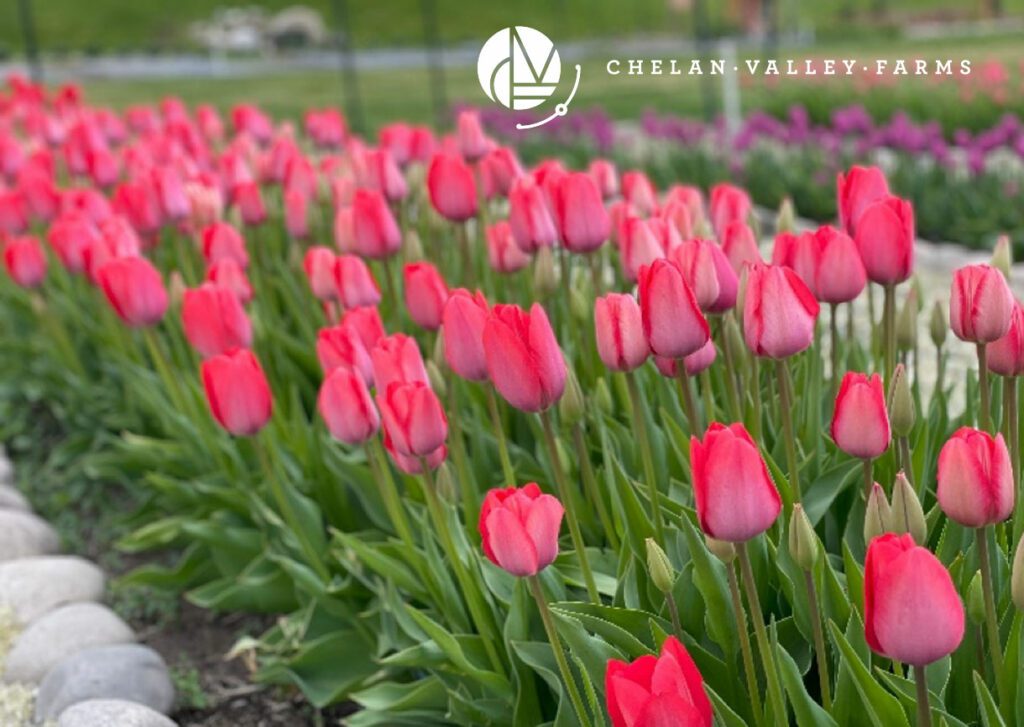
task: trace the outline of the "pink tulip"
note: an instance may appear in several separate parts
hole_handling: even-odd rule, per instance
[[[635,171],[628,171],[623,173],[621,179],[622,193],[624,198],[639,216],[645,217],[653,215],[658,210],[657,193],[654,186],[650,180],[643,172]]]
[[[860,216],[856,226],[855,240],[868,277],[873,282],[883,285],[894,285],[909,279],[913,268],[915,233],[913,208],[910,203],[897,197],[890,196],[870,204]]]
[[[847,372],[843,378],[835,402],[835,407],[831,424],[831,436],[841,450],[854,457],[872,459],[880,456],[888,449],[891,438],[890,425],[881,377],[877,374],[869,376],[861,373]]]
[[[489,264],[495,271],[508,274],[516,272],[527,266],[530,261],[530,256],[521,249],[513,237],[510,224],[505,220],[494,223],[486,228],[486,235]]]
[[[381,294],[377,283],[370,269],[362,259],[354,255],[340,255],[335,258],[334,277],[336,290],[339,302],[346,308],[352,308],[366,306],[375,306],[381,301]]]
[[[360,189],[355,192],[352,202],[352,231],[354,251],[364,257],[375,259],[383,259],[389,257],[398,251],[401,245],[401,234],[390,208],[381,193],[373,190]]]
[[[354,329],[359,335],[367,351],[372,352],[378,343],[385,335],[383,324],[376,306],[364,306],[347,310],[342,314],[341,323]]]
[[[148,260],[140,257],[128,257],[109,260],[97,272],[98,282],[107,300],[121,319],[132,328],[153,325],[161,320],[168,306],[168,296],[159,272]]]
[[[711,366],[717,358],[717,351],[713,339],[709,338],[708,342],[699,350],[682,359],[687,376],[696,376]],[[668,378],[676,378],[678,371],[678,359],[655,356],[654,361],[660,374]]]
[[[621,371],[630,371],[642,365],[647,358],[650,352],[643,330],[641,311],[636,299],[632,295],[611,293],[595,300],[595,330],[598,352],[605,365],[612,370]]]
[[[700,310],[693,292],[676,264],[666,260],[657,260],[652,264],[640,269],[639,296],[644,332],[652,352],[663,357],[680,358],[687,356],[701,349],[710,338],[710,330],[706,320]]]
[[[449,295],[448,286],[439,272],[431,263],[424,262],[406,264],[403,269],[404,291],[405,304],[410,317],[418,325],[426,330],[435,331],[441,326],[444,307]]]
[[[542,247],[552,246],[558,238],[556,226],[541,187],[531,177],[522,177],[513,184],[509,194],[509,222],[515,241],[524,252],[531,253]]]
[[[954,272],[950,301],[950,326],[956,336],[962,340],[982,344],[992,343],[1006,335],[1010,328],[1015,302],[1004,277],[1000,271],[986,264],[964,266]]]
[[[340,367],[352,370],[361,375],[368,386],[374,385],[373,364],[364,344],[353,325],[340,324],[335,326],[323,328],[317,333],[316,353],[325,376]]]
[[[364,378],[356,372],[344,367],[338,367],[329,373],[322,384],[318,397],[318,408],[333,438],[350,445],[358,445],[367,441],[378,431],[380,424],[380,417],[370,395]]]
[[[182,321],[186,338],[203,358],[209,358],[236,348],[249,348],[252,341],[252,330],[250,321],[237,296],[229,289],[207,282],[197,288],[186,290],[182,300]]]
[[[608,200],[618,195],[619,189],[619,184],[618,173],[614,163],[605,159],[594,159],[589,164],[587,173],[590,175],[600,192],[603,199]]]
[[[11,239],[3,248],[4,264],[9,275],[16,284],[25,288],[35,288],[41,285],[46,276],[47,268],[47,262],[46,257],[38,241],[32,237],[22,237]]]
[[[977,528],[1003,521],[1012,515],[1015,500],[1014,479],[1009,453],[1002,434],[993,437],[986,432],[963,426],[944,444],[939,454],[936,495],[942,510],[950,519],[967,527]]]
[[[480,162],[480,172],[484,187],[484,194],[489,199],[500,197],[507,197],[513,183],[525,173],[514,150],[510,147],[496,147],[488,152]]]
[[[726,229],[732,222],[747,222],[752,210],[752,203],[747,191],[733,185],[722,183],[713,187],[711,191],[710,208],[711,222],[716,235],[720,240],[724,238]]]
[[[542,493],[537,483],[530,483],[520,488],[512,487],[490,490],[484,499],[478,525],[484,552],[489,560],[512,575],[520,577],[534,576],[553,562],[559,553],[558,537],[564,512],[561,502],[554,496]]]
[[[671,259],[676,262],[694,293],[699,305],[703,310],[711,312],[721,312],[730,308],[735,304],[738,284],[737,277],[719,247],[713,242],[694,238],[681,243],[671,254]]]
[[[249,181],[238,185],[234,191],[234,201],[238,208],[244,224],[248,226],[258,226],[267,220],[267,213],[259,186],[254,182]]]
[[[478,203],[476,185],[472,169],[458,156],[440,151],[431,160],[427,175],[427,185],[432,206],[442,216],[452,222],[463,222],[476,216]]]
[[[458,113],[456,124],[457,139],[460,153],[467,161],[474,162],[485,155],[491,144],[483,130],[478,112],[473,110],[463,110]]]
[[[811,270],[810,279],[804,278],[819,301],[835,304],[852,301],[860,295],[867,283],[867,275],[857,247],[853,240],[843,232],[831,226],[822,226],[812,233],[805,233]],[[798,267],[798,273],[803,274]]]
[[[625,220],[623,224],[623,231],[620,242],[620,257],[623,274],[627,281],[634,282],[638,280],[641,268],[653,264],[656,260],[666,257],[665,247],[658,233],[658,221],[633,217]]]
[[[101,242],[101,234],[97,226],[87,215],[74,211],[69,211],[63,213],[53,221],[47,234],[47,241],[63,265],[69,272],[78,273],[85,269],[85,250],[90,246]]]
[[[706,218],[703,192],[697,187],[692,185],[674,184],[665,193],[665,205],[680,204],[686,207],[689,213],[689,219],[694,228],[700,226]]]
[[[290,236],[297,239],[305,239],[309,234],[309,200],[305,193],[292,190],[284,192],[285,227]]]
[[[335,276],[336,256],[328,247],[316,246],[309,249],[305,255],[303,265],[311,290],[316,298],[322,301],[336,300],[338,296],[337,282]]]
[[[860,218],[870,205],[889,196],[889,188],[883,172],[877,167],[853,166],[845,176],[840,172],[837,176],[837,204],[841,224],[851,236],[855,233]]]
[[[381,338],[370,351],[373,370],[373,379],[378,392],[386,392],[389,385],[394,382],[421,382],[428,385],[429,381],[421,353],[415,339],[400,333]],[[350,322],[346,317],[341,324],[346,325]]]
[[[608,239],[610,232],[610,221],[599,190],[590,176],[583,172],[575,172],[566,175],[560,182],[556,195],[556,213],[562,244],[569,250],[576,253],[588,253],[597,249]]]
[[[798,275],[789,268],[758,263],[747,267],[747,279],[744,294],[743,324],[745,340],[749,349],[757,355],[778,359],[789,357],[806,349],[812,343],[816,319],[819,312],[819,304]]]
[[[1019,376],[1024,374],[1024,307],[1019,301],[1015,301],[1011,317],[1010,328],[1005,335],[987,346],[987,364],[990,371],[1003,376]]]
[[[202,252],[207,265],[213,265],[225,258],[232,258],[243,270],[249,266],[249,257],[247,252],[244,238],[233,226],[226,222],[216,222],[204,228],[201,237]]]
[[[523,411],[536,412],[544,410],[560,399],[564,391],[567,374],[565,361],[544,309],[535,302],[528,313],[516,305],[496,305],[491,311],[484,328],[483,339],[489,377],[497,390],[511,405]]]
[[[232,258],[225,258],[209,266],[207,273],[206,280],[232,291],[244,306],[252,300],[253,294],[252,288],[244,269]]]
[[[221,426],[234,436],[249,436],[258,432],[270,419],[272,412],[272,399],[270,389],[260,363],[252,352],[246,349],[239,349],[204,360],[201,370],[203,384],[212,415]]]
[[[475,381],[484,381],[488,379],[486,356],[483,341],[483,332],[490,310],[487,300],[480,291],[472,293],[464,289],[457,289],[452,292],[444,306],[442,320],[445,357],[451,370],[464,379]]]
[[[683,240],[687,240],[695,237],[694,224],[691,215],[690,208],[682,202],[677,200],[666,201],[659,213],[660,218],[675,229]]]
[[[383,423],[395,451],[408,457],[425,457],[442,446],[447,436],[447,420],[438,398],[426,382],[418,381],[406,382],[392,381],[384,388],[378,387],[377,401]]]

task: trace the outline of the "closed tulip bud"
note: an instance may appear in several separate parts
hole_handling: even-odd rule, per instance
[[[239,183],[234,190],[234,201],[237,206],[243,223],[248,226],[258,226],[267,220],[267,214],[260,188],[256,182],[251,181]]]
[[[744,221],[736,221],[729,224],[725,229],[721,243],[723,252],[738,276],[745,264],[762,263],[763,261],[756,239],[752,230]]]
[[[969,584],[966,602],[966,612],[969,619],[975,626],[980,625],[985,622],[986,616],[981,571],[976,571]]]
[[[867,501],[864,524],[864,539],[866,543],[870,543],[876,538],[890,531],[891,509],[884,491],[876,481],[873,485]]]
[[[909,435],[913,428],[915,421],[915,410],[913,398],[905,368],[902,364],[898,364],[894,372],[890,386],[888,401],[889,415],[893,434],[899,437],[905,437]]]
[[[831,426],[831,434],[838,447],[849,455],[863,459],[872,459],[878,457],[886,451],[892,438],[881,377],[877,374],[869,376],[861,373],[848,372],[843,377],[836,399]]]
[[[272,400],[270,388],[260,363],[252,352],[246,349],[238,349],[231,352],[215,356],[204,361],[201,368],[201,376],[208,403],[213,417],[224,429],[234,436],[249,436],[258,432],[270,419],[272,412]]]
[[[379,287],[371,271],[362,258],[355,255],[342,254],[335,258],[333,272],[337,299],[344,308],[348,309],[369,306],[375,306],[381,301],[381,295]]]
[[[444,359],[452,370],[461,377],[473,381],[487,381],[486,357],[483,345],[483,330],[490,310],[486,299],[481,292],[471,293],[464,289],[456,289],[450,296],[445,304],[442,318],[443,332]]]
[[[776,218],[776,232],[791,232],[795,230],[795,213],[792,201],[789,197],[785,197],[782,201],[779,207]]]
[[[612,370],[621,371],[631,371],[642,365],[646,360],[650,351],[643,329],[640,305],[632,295],[612,293],[596,299],[594,309],[594,324],[598,352],[605,365]]]
[[[794,505],[789,527],[788,543],[790,554],[796,564],[804,571],[812,571],[821,555],[821,544],[802,506],[798,503]]]
[[[364,443],[378,431],[380,422],[378,411],[373,403],[364,378],[353,370],[339,366],[329,373],[322,384],[318,397],[318,408],[333,438],[348,444],[356,445]]]
[[[1004,376],[1019,376],[1024,374],[1024,305],[1016,300],[1011,317],[1011,325],[1006,335],[987,346],[987,366],[991,372]],[[1004,385],[1013,386],[1013,382],[1008,382]]]
[[[559,289],[559,278],[555,266],[554,256],[550,247],[540,247],[535,257],[533,283],[535,294],[541,298],[546,298]]]
[[[826,225],[800,236],[796,253],[795,268],[811,289],[819,301],[835,304],[852,301],[862,293],[867,283],[867,276],[858,250],[853,240],[837,228]]]
[[[711,250],[718,246],[706,240],[693,239],[682,243],[671,252],[670,257],[678,266],[702,310],[708,310],[713,306],[719,295],[719,282]]]
[[[1015,302],[1004,277],[998,270],[987,265],[969,265],[954,271],[950,302],[950,326],[955,335],[962,340],[982,344],[991,343],[1003,337],[1009,330]]]
[[[458,487],[451,469],[447,462],[443,462],[438,466],[435,478],[435,483],[439,496],[445,500],[452,500],[458,493]]]
[[[888,534],[872,541],[868,547],[864,574],[865,638],[871,649],[884,656],[916,667],[927,665],[955,651],[962,641],[964,630],[964,608],[949,573],[940,561],[925,548],[915,545],[911,537]]]
[[[457,113],[456,136],[460,153],[470,162],[476,161],[486,154],[491,144],[484,131],[481,124],[479,113],[474,110],[464,110]]]
[[[476,185],[472,169],[459,156],[439,151],[431,160],[427,174],[427,184],[431,205],[442,216],[452,222],[463,222],[476,216],[478,203]]]
[[[424,252],[420,236],[416,229],[412,228],[406,231],[403,243],[404,253],[405,259],[410,262],[418,261],[424,259]]]
[[[488,226],[486,230],[486,236],[489,265],[498,272],[507,274],[516,272],[527,266],[530,261],[530,256],[520,248],[513,238],[511,227],[508,222],[503,220]]]
[[[610,220],[599,190],[590,176],[584,172],[573,172],[566,175],[558,183],[555,196],[555,214],[561,239],[566,249],[576,253],[588,253],[598,249],[610,236]]]
[[[514,240],[524,252],[531,253],[541,248],[552,246],[558,238],[557,228],[541,186],[531,176],[523,176],[512,185],[509,196],[509,223]]]
[[[359,188],[354,194],[352,202],[352,246],[359,255],[373,259],[383,259],[391,256],[399,250],[401,243],[401,234],[387,201],[379,191]]]
[[[383,423],[395,450],[406,457],[425,457],[444,445],[447,434],[447,420],[437,395],[427,384],[420,381],[408,382],[395,382],[388,384],[384,391],[378,386],[377,403],[381,413]]]
[[[406,474],[412,475],[421,474],[426,470],[435,470],[443,465],[447,455],[447,448],[443,445],[422,457],[409,456],[396,449],[387,429],[385,427],[383,435],[383,442],[385,449],[399,469]],[[441,485],[437,482],[439,491]]]
[[[941,348],[945,341],[948,329],[946,316],[940,301],[936,301],[933,306],[929,323],[929,330],[931,339],[933,343],[937,348]]]
[[[711,553],[723,563],[727,565],[731,564],[736,556],[736,550],[734,544],[730,542],[715,539],[705,534],[704,536],[706,546]]]
[[[567,372],[564,358],[544,310],[539,304],[535,303],[528,312],[514,305],[496,305],[491,311],[484,328],[483,339],[489,377],[497,390],[511,405],[523,411],[538,412],[546,409],[560,399],[564,390]]]
[[[252,326],[241,303],[232,291],[211,283],[204,283],[198,288],[186,290],[183,298],[181,315],[185,336],[189,342],[204,359],[224,353],[235,348],[249,348],[252,340]]]
[[[855,239],[869,280],[882,285],[895,285],[908,279],[913,271],[915,232],[913,207],[905,200],[891,196],[871,204],[864,212],[857,223]]]
[[[233,259],[227,258],[211,265],[207,272],[206,280],[231,290],[244,306],[252,300],[253,290],[244,269]]]
[[[294,190],[286,190],[284,194],[285,227],[290,236],[297,239],[305,239],[309,233],[309,200],[305,192]]]
[[[1014,554],[1011,572],[1011,594],[1014,605],[1020,610],[1024,612],[1024,536],[1022,536],[1016,547]]]
[[[917,316],[919,308],[917,299],[918,295],[915,288],[911,287],[908,292],[903,306],[897,316],[895,332],[897,347],[903,351],[912,351],[915,347],[917,336]]]
[[[367,306],[348,310],[343,313],[341,319],[341,324],[352,327],[357,332],[367,351],[372,353],[379,341],[384,338],[385,334],[380,315],[376,307]]]
[[[371,351],[371,359],[373,367],[373,379],[378,393],[385,392],[392,382],[414,382],[429,383],[427,371],[418,345],[414,339],[404,334],[398,333],[380,339]],[[342,320],[342,325],[348,325],[348,317]]]
[[[657,193],[651,181],[642,171],[626,171],[621,176],[621,183],[623,198],[642,216],[650,216],[657,211]]]
[[[175,307],[181,305],[187,289],[187,286],[179,270],[174,270],[169,274],[168,286],[169,304]],[[238,296],[232,290],[232,295]]]
[[[652,582],[659,591],[665,594],[672,593],[675,581],[675,573],[666,553],[653,538],[646,538],[645,542],[646,548],[648,572]]]
[[[854,166],[845,174],[839,173],[837,179],[837,204],[840,221],[850,235],[854,234],[858,221],[870,205],[889,196],[889,188],[883,172],[877,167]]]
[[[619,183],[618,172],[614,163],[608,160],[602,159],[595,159],[590,162],[588,169],[588,173],[594,181],[605,200],[611,199],[617,195],[619,191]]]
[[[318,299],[322,301],[336,300],[338,296],[338,287],[336,277],[336,256],[329,248],[321,246],[310,247],[305,255],[303,265],[312,293]]]
[[[605,694],[612,727],[712,727],[715,712],[705,690],[702,677],[696,665],[684,647],[675,636],[669,636],[662,645],[660,656],[646,655],[628,663],[615,659],[608,660],[605,676]]]
[[[641,268],[639,290],[643,329],[651,351],[658,355],[670,358],[679,358],[687,356],[701,349],[710,338],[710,330],[692,290],[685,280],[682,272],[676,263],[665,260],[656,260],[652,265]]]
[[[1012,250],[1009,237],[1006,235],[1000,235],[997,239],[990,262],[991,266],[999,270],[1008,281],[1010,276],[1013,262],[1012,257]]]
[[[374,383],[372,362],[363,342],[354,326],[343,324],[321,329],[317,334],[316,351],[318,359],[325,376],[338,368],[344,368],[358,372],[369,387]]]
[[[891,531],[900,534],[909,533],[918,545],[925,545],[927,538],[927,524],[921,503],[915,491],[902,471],[897,474],[894,484],[890,513],[890,521]]]
[[[717,238],[722,240],[726,228],[730,223],[738,221],[745,222],[751,217],[752,204],[749,194],[743,189],[727,183],[721,183],[711,188],[710,207],[711,223]]]
[[[449,295],[448,286],[439,272],[430,262],[409,263],[403,267],[404,291],[405,305],[410,316],[415,323],[426,330],[436,331],[441,325],[444,307]]]
[[[949,518],[962,525],[976,528],[1003,521],[1012,514],[1014,503],[1014,480],[1009,453],[1001,433],[993,437],[986,432],[963,426],[942,446],[938,460],[936,497],[943,511]]]
[[[593,398],[595,404],[600,412],[607,415],[612,413],[614,405],[611,393],[605,378],[599,378],[595,386]]]
[[[425,364],[428,376],[428,381],[430,386],[441,399],[445,398],[447,394],[447,386],[445,378],[439,366],[432,360],[428,360]]]
[[[658,221],[631,217],[623,221],[619,243],[620,262],[625,279],[631,283],[637,280],[641,269],[666,256],[666,246],[660,238]]]
[[[9,241],[3,248],[4,264],[9,275],[16,284],[24,288],[35,288],[41,285],[46,276],[47,268],[46,256],[37,240],[31,237],[21,237]]]
[[[741,355],[745,345],[743,334],[735,317],[729,316],[724,319],[724,345],[730,347],[735,365],[738,373],[746,371],[749,367],[748,357]]]
[[[584,418],[586,410],[586,403],[578,381],[573,371],[569,370],[565,391],[558,404],[559,417],[562,423],[567,427],[575,426]]]
[[[746,284],[743,296],[743,323],[745,340],[749,349],[757,355],[778,359],[786,358],[807,349],[813,341],[815,324],[819,311],[819,304],[805,284],[792,269],[773,265],[755,264],[746,268]]]
[[[159,272],[148,260],[140,257],[129,257],[110,260],[100,267],[97,274],[99,284],[106,298],[117,314],[130,327],[141,327],[153,325],[161,320],[168,306],[168,296]]]
[[[558,554],[558,537],[564,510],[559,500],[553,496],[542,492],[536,483],[530,483],[521,488],[512,487],[490,490],[485,497],[481,510],[478,526],[485,555],[493,563],[514,576],[534,576],[553,562]]]
[[[727,427],[716,422],[708,428],[703,441],[692,436],[690,453],[695,503],[702,530],[714,538],[731,542],[744,542],[767,530],[775,521],[781,509],[781,500],[758,448],[742,424],[733,424]]]

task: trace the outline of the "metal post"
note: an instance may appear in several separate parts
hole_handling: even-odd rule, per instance
[[[448,105],[446,93],[446,80],[437,19],[437,7],[436,0],[421,0],[420,6],[424,32],[424,38],[427,52],[428,70],[430,79],[431,103],[436,125],[439,129],[445,127],[448,122]]]
[[[357,132],[362,132],[366,130],[365,121],[353,48],[352,27],[348,4],[348,0],[335,0],[334,4],[336,32],[341,66],[345,112],[350,127]]]
[[[27,60],[32,80],[36,83],[43,83],[43,69],[39,51],[33,14],[30,0],[18,0],[19,17],[21,23]]]

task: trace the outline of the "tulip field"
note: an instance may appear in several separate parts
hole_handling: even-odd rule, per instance
[[[211,611],[269,614],[268,627],[235,645],[257,681],[299,691],[316,707],[345,704],[347,725],[555,725],[559,727],[1024,725],[1024,507],[1021,496],[1018,378],[1024,371],[1024,309],[1010,291],[1011,245],[1003,238],[989,264],[962,266],[939,296],[915,288],[915,205],[878,166],[850,166],[817,183],[837,214],[820,228],[800,226],[788,202],[771,225],[739,184],[652,176],[597,154],[526,159],[466,109],[449,132],[397,121],[360,138],[337,109],[309,109],[299,123],[273,118],[254,105],[189,107],[174,98],[117,112],[95,105],[74,85],[50,89],[13,77],[0,93],[0,238],[6,275],[0,275],[0,435],[16,460],[27,436],[52,473],[75,471],[99,488],[118,482],[132,497],[119,505],[133,528],[117,546],[143,560],[124,581],[174,592]],[[965,375],[945,370],[953,337],[969,344],[977,359]],[[921,360],[938,367],[935,387],[920,385]],[[917,317],[930,315],[929,340],[917,340]]]

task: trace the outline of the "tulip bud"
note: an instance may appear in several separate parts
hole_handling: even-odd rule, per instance
[[[1012,249],[1010,243],[1009,235],[1004,234],[999,236],[996,242],[991,260],[990,265],[1002,272],[1005,278],[1009,280],[1013,261],[1012,258]]]
[[[447,366],[445,351],[444,331],[443,328],[438,330],[435,340],[431,355],[431,361],[437,366],[439,370],[444,371]]]
[[[443,462],[435,473],[435,484],[439,495],[443,500],[453,501],[456,497],[458,493],[454,478],[451,470],[447,462]]]
[[[917,315],[918,311],[917,292],[915,288],[911,286],[896,321],[896,338],[898,349],[907,351],[914,349],[917,336]]]
[[[593,399],[598,410],[604,414],[611,414],[613,411],[613,401],[611,393],[605,378],[601,378],[596,382]]]
[[[919,498],[903,472],[897,473],[893,488],[889,524],[892,532],[899,534],[910,533],[917,545],[925,545],[927,538],[927,525],[925,515]]]
[[[876,481],[867,502],[864,525],[864,537],[865,543],[870,544],[872,540],[890,530],[891,510],[882,487]]]
[[[789,197],[785,197],[780,204],[776,219],[776,232],[792,232],[795,228],[795,214],[792,202]]]
[[[749,359],[744,353],[745,344],[742,331],[736,317],[727,315],[724,319],[725,333],[725,344],[729,349],[734,363],[738,370],[736,373],[745,374],[749,363]]]
[[[888,397],[889,414],[893,434],[898,437],[908,437],[915,423],[915,412],[914,403],[905,368],[902,364],[898,364],[893,375]]]
[[[559,288],[559,282],[552,250],[549,246],[541,246],[535,256],[533,281],[535,293],[539,298],[547,298]]]
[[[180,305],[183,299],[187,286],[182,275],[177,269],[170,273],[168,281],[168,293],[171,307]]]
[[[794,505],[790,523],[788,542],[790,554],[796,564],[804,571],[811,571],[820,557],[821,551],[820,542],[802,506],[798,503]]]
[[[1015,605],[1019,610],[1024,611],[1024,535],[1018,543],[1014,555],[1011,574],[1011,591],[1012,599]]]
[[[421,261],[424,257],[424,253],[421,239],[416,229],[411,229],[406,232],[405,238],[403,243],[404,255],[407,262]]]
[[[585,415],[586,403],[575,373],[570,369],[568,373],[565,391],[558,404],[560,420],[567,427],[572,427],[581,421]]]
[[[977,625],[984,623],[986,616],[981,575],[980,569],[975,574],[971,580],[968,589],[966,603],[966,609],[967,615],[971,622]]]
[[[664,594],[669,594],[673,589],[675,581],[675,573],[666,553],[656,542],[653,538],[646,538],[647,565],[650,577],[656,588]]]
[[[430,385],[439,398],[445,398],[447,391],[447,386],[445,378],[437,364],[432,360],[428,360],[425,364]]]
[[[940,301],[936,301],[933,307],[929,324],[931,340],[937,348],[941,348],[946,338],[947,332],[947,320]]]
[[[705,542],[708,549],[712,554],[722,562],[727,565],[731,564],[736,556],[736,552],[734,544],[730,542],[718,540],[705,534]]]
[[[576,288],[572,288],[569,294],[570,312],[573,319],[579,324],[586,325],[590,323],[591,313],[591,306],[590,299],[580,290]]]

